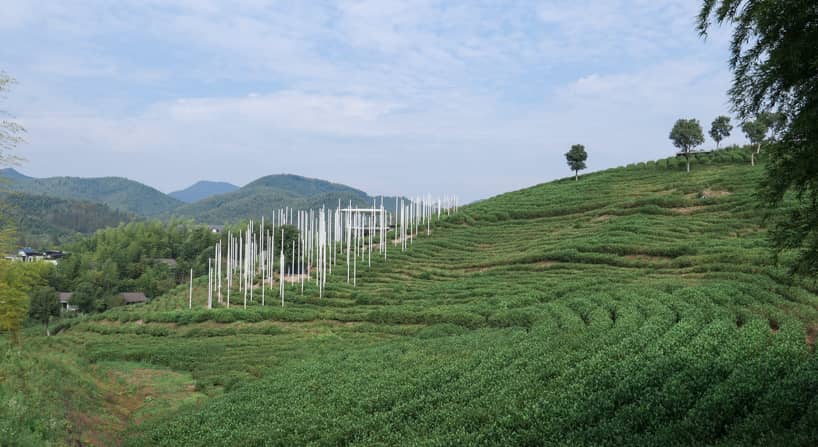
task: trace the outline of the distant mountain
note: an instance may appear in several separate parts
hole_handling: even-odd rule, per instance
[[[200,181],[183,190],[173,192],[169,194],[172,197],[186,203],[193,203],[210,197],[215,195],[229,193],[239,189],[239,187],[226,182]]]
[[[15,192],[2,192],[0,196],[0,213],[5,221],[14,224],[18,234],[17,243],[21,246],[29,246],[41,248],[51,248],[66,242],[78,233],[89,234],[98,230],[134,220],[136,216],[115,210],[103,204]]]
[[[5,168],[0,170],[0,177],[3,177],[9,180],[25,180],[32,179],[32,177],[27,176],[12,168]]]
[[[339,201],[345,206],[351,201],[355,206],[371,206],[374,199],[380,205],[380,200],[372,197],[360,190],[348,186],[317,179],[313,179],[291,174],[281,174],[262,177],[243,187],[229,193],[212,196],[198,202],[179,207],[172,213],[178,216],[192,218],[202,223],[219,224],[249,218],[271,217],[276,210],[286,207],[298,209],[316,209],[324,205],[335,208]],[[395,198],[384,198],[384,204],[389,210],[394,208]]]
[[[119,211],[145,217],[169,219],[174,216],[193,219],[202,223],[219,224],[264,216],[272,216],[276,210],[287,207],[297,209],[315,209],[325,206],[335,208],[339,202],[346,207],[350,202],[355,206],[370,206],[381,203],[380,197],[373,197],[362,191],[345,185],[288,174],[272,175],[260,178],[241,188],[228,183],[202,181],[184,190],[167,195],[153,188],[138,182],[119,177],[87,178],[68,177],[34,178],[26,176],[13,169],[2,169],[0,176],[8,180],[0,183],[0,189],[24,194],[97,203],[102,204]],[[396,197],[384,197],[383,202],[387,210],[394,210]]]
[[[138,182],[118,177],[88,178],[66,177],[38,178],[27,177],[12,169],[5,169],[0,174],[11,181],[8,185],[0,184],[0,188],[6,188],[23,193],[100,203],[121,211],[149,217],[171,212],[183,203],[155,189]]]

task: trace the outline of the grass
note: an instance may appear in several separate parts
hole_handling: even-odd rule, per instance
[[[131,446],[194,445],[814,445],[818,437],[818,362],[814,353],[818,303],[813,283],[788,277],[784,268],[774,264],[766,243],[766,230],[753,193],[763,168],[750,166],[741,151],[726,151],[698,161],[688,175],[666,160],[631,166],[535,186],[467,206],[458,214],[435,225],[431,236],[416,239],[406,254],[392,248],[388,261],[379,260],[361,271],[357,289],[347,285],[336,271],[321,301],[310,284],[303,293],[288,288],[286,306],[253,302],[246,308],[204,310],[205,284],[197,281],[194,308],[188,311],[186,285],[151,303],[76,320],[57,337],[29,340],[22,356],[53,356],[60,368],[74,368],[79,396],[95,396],[108,370],[150,369],[142,381],[117,386],[156,390],[152,396],[187,396],[131,413],[143,415],[109,431],[110,437]],[[59,405],[52,405],[56,426],[42,430],[11,428],[20,439],[69,439],[73,423],[59,418]],[[62,391],[46,377],[23,395]],[[50,420],[24,403],[27,421]],[[0,392],[14,388],[0,379]],[[100,417],[112,412],[104,407],[95,414]]]

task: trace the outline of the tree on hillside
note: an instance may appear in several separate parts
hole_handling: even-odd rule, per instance
[[[776,142],[768,146],[768,159],[762,193],[770,209],[770,216],[778,219],[771,234],[773,241],[779,250],[795,250],[799,255],[792,271],[807,274],[818,274],[818,158],[818,77],[816,71],[818,56],[818,3],[811,0],[705,0],[699,15],[698,28],[704,37],[713,23],[735,25],[731,42],[730,66],[734,75],[730,94],[734,108],[740,119],[747,120],[766,112],[779,114],[781,128]],[[795,191],[799,206],[786,205],[786,213],[776,213],[788,191]]]
[[[60,312],[60,304],[57,296],[57,292],[51,287],[40,287],[35,290],[31,297],[29,309],[29,317],[34,320],[44,325],[46,336],[50,336],[48,325],[52,316],[57,316]]]
[[[751,164],[754,166],[755,155],[760,153],[761,145],[768,131],[769,127],[766,120],[760,118],[742,123],[741,128],[750,142],[756,146],[756,150],[751,153]]]
[[[27,312],[28,298],[18,285],[6,281],[0,280],[0,331],[5,331],[9,332],[13,343],[19,344],[19,334],[23,320]],[[2,260],[0,263],[8,263],[8,261]]]
[[[14,343],[19,343],[19,332],[27,311],[28,297],[25,292],[24,286],[15,273],[16,269],[10,261],[2,259],[0,263],[0,330],[11,332]],[[0,109],[0,168],[18,163],[19,159],[13,152],[16,146],[23,141],[20,135],[24,132],[24,128],[8,118],[8,114]],[[16,232],[4,204],[0,204],[0,246],[0,250],[6,252],[12,244]],[[15,81],[3,72],[0,72],[0,98]]]
[[[0,263],[0,331],[10,332],[13,343],[20,343],[19,334],[23,321],[28,314],[29,300],[29,292],[39,287],[47,285],[47,278],[50,272],[52,265],[48,263],[38,262],[13,262],[2,259]]]
[[[718,148],[721,141],[725,138],[729,137],[733,127],[730,122],[730,118],[722,115],[714,119],[711,125],[711,130],[710,128],[709,134],[716,143],[716,147]]]
[[[76,306],[81,313],[90,313],[96,309],[97,305],[98,294],[93,285],[87,282],[83,282],[78,285],[76,290],[71,297],[70,304]]]
[[[578,172],[587,168],[585,162],[587,159],[587,153],[583,144],[574,144],[569,151],[565,154],[567,163],[571,170],[575,172],[575,180],[578,180]]]
[[[677,147],[684,156],[686,160],[687,172],[690,172],[690,165],[689,156],[694,148],[704,143],[704,137],[701,125],[697,119],[678,119],[674,125],[670,133],[669,137],[673,142],[674,146]]]

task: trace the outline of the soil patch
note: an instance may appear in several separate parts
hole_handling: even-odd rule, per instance
[[[686,215],[692,214],[694,212],[701,210],[705,208],[705,206],[690,206],[692,207],[671,208],[671,210],[677,214],[681,214]]]

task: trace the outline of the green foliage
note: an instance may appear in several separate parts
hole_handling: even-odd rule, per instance
[[[579,144],[571,145],[571,149],[565,155],[568,165],[571,170],[575,172],[575,177],[578,181],[578,172],[585,169],[586,167],[585,161],[587,160],[587,153],[585,149],[584,145]]]
[[[700,123],[697,119],[678,119],[674,125],[670,133],[669,137],[672,141],[675,147],[679,148],[685,157],[687,165],[687,171],[690,172],[690,152],[696,147],[704,143],[704,137]]]
[[[711,130],[710,128],[709,134],[716,143],[718,149],[718,147],[720,142],[725,138],[729,137],[733,127],[730,122],[730,118],[722,115],[715,118],[711,125]]]
[[[65,331],[29,354],[39,356],[57,347],[89,372],[103,365],[130,362],[188,373],[208,399],[156,414],[115,437],[132,446],[198,445],[812,445],[815,437],[818,362],[809,341],[818,326],[818,298],[813,285],[787,276],[770,258],[754,191],[762,173],[748,165],[746,149],[730,148],[690,158],[701,167],[689,175],[663,161],[588,174],[582,184],[563,180],[516,191],[464,207],[459,214],[436,222],[430,237],[419,237],[405,254],[390,244],[388,261],[373,258],[371,269],[360,263],[358,287],[345,283],[345,267],[338,263],[321,300],[314,283],[288,287],[285,307],[252,301],[247,307],[205,309],[206,281],[194,281],[194,309],[188,310],[185,284],[143,306],[117,308],[64,323]],[[22,406],[29,425],[11,432],[20,437],[44,419]],[[102,407],[96,417],[114,417],[118,413]],[[36,372],[51,365],[25,364]],[[15,383],[0,389],[11,395]],[[36,387],[59,387],[37,382]]]
[[[42,247],[54,247],[69,243],[76,237],[77,233],[90,234],[102,228],[111,227],[133,220],[134,216],[115,210],[101,204],[44,196],[19,193],[0,193],[0,199],[6,206],[6,214],[20,232],[16,237],[17,244],[21,246]]]
[[[287,207],[294,209],[316,209],[326,205],[332,207],[338,204],[348,205],[351,200],[353,206],[371,206],[375,199],[380,206],[380,197],[374,198],[359,190],[347,186],[316,179],[307,178],[295,175],[284,174],[263,177],[235,191],[217,195],[180,207],[172,212],[176,215],[211,224],[233,222],[237,216],[259,220],[263,216],[272,216],[277,210]],[[394,209],[395,197],[384,197],[385,209]]]
[[[48,329],[48,325],[52,317],[59,315],[61,309],[56,290],[51,287],[38,287],[30,296],[29,317],[33,320],[44,325],[46,334],[50,334]]]
[[[70,300],[70,304],[77,307],[78,310],[83,313],[89,313],[95,311],[98,305],[99,293],[90,282],[81,282],[75,288],[70,290],[75,290],[72,295]]]
[[[70,254],[56,266],[51,285],[61,291],[76,292],[73,298],[82,312],[103,310],[117,304],[116,295],[123,292],[144,292],[149,298],[161,295],[188,279],[190,269],[199,274],[207,271],[207,260],[212,254],[212,247],[220,236],[212,233],[208,227],[171,219],[168,223],[156,221],[135,222],[101,230],[90,236],[81,238],[65,247]],[[160,259],[176,259],[175,268],[162,263]]]
[[[134,214],[149,217],[171,212],[182,203],[149,186],[128,179],[116,177],[92,178],[60,177],[42,178],[19,177],[10,179],[7,186],[12,190],[30,195],[41,195],[63,199],[99,203],[124,213]]]
[[[51,267],[49,264],[12,262],[5,260],[0,260],[0,331],[8,332],[15,343],[19,343],[19,336],[23,321],[28,314],[29,304],[29,293],[39,287],[44,286]]]
[[[764,139],[769,129],[768,122],[760,118],[755,120],[743,122],[741,127],[747,138],[754,144],[760,145],[760,144]]]
[[[762,193],[776,224],[771,239],[784,256],[793,251],[797,259],[794,271],[810,275],[818,273],[818,160],[818,80],[815,75],[815,68],[818,63],[818,8],[814,2],[802,0],[767,1],[763,0],[705,0],[699,16],[699,30],[706,35],[712,22],[734,26],[730,63],[734,76],[730,94],[735,109],[744,120],[765,116],[780,144],[773,144],[767,152],[768,159]],[[788,201],[789,193],[795,193],[796,202]]]
[[[675,146],[685,153],[689,152],[696,147],[704,143],[704,137],[700,123],[697,119],[678,119],[674,125],[669,136]]]

